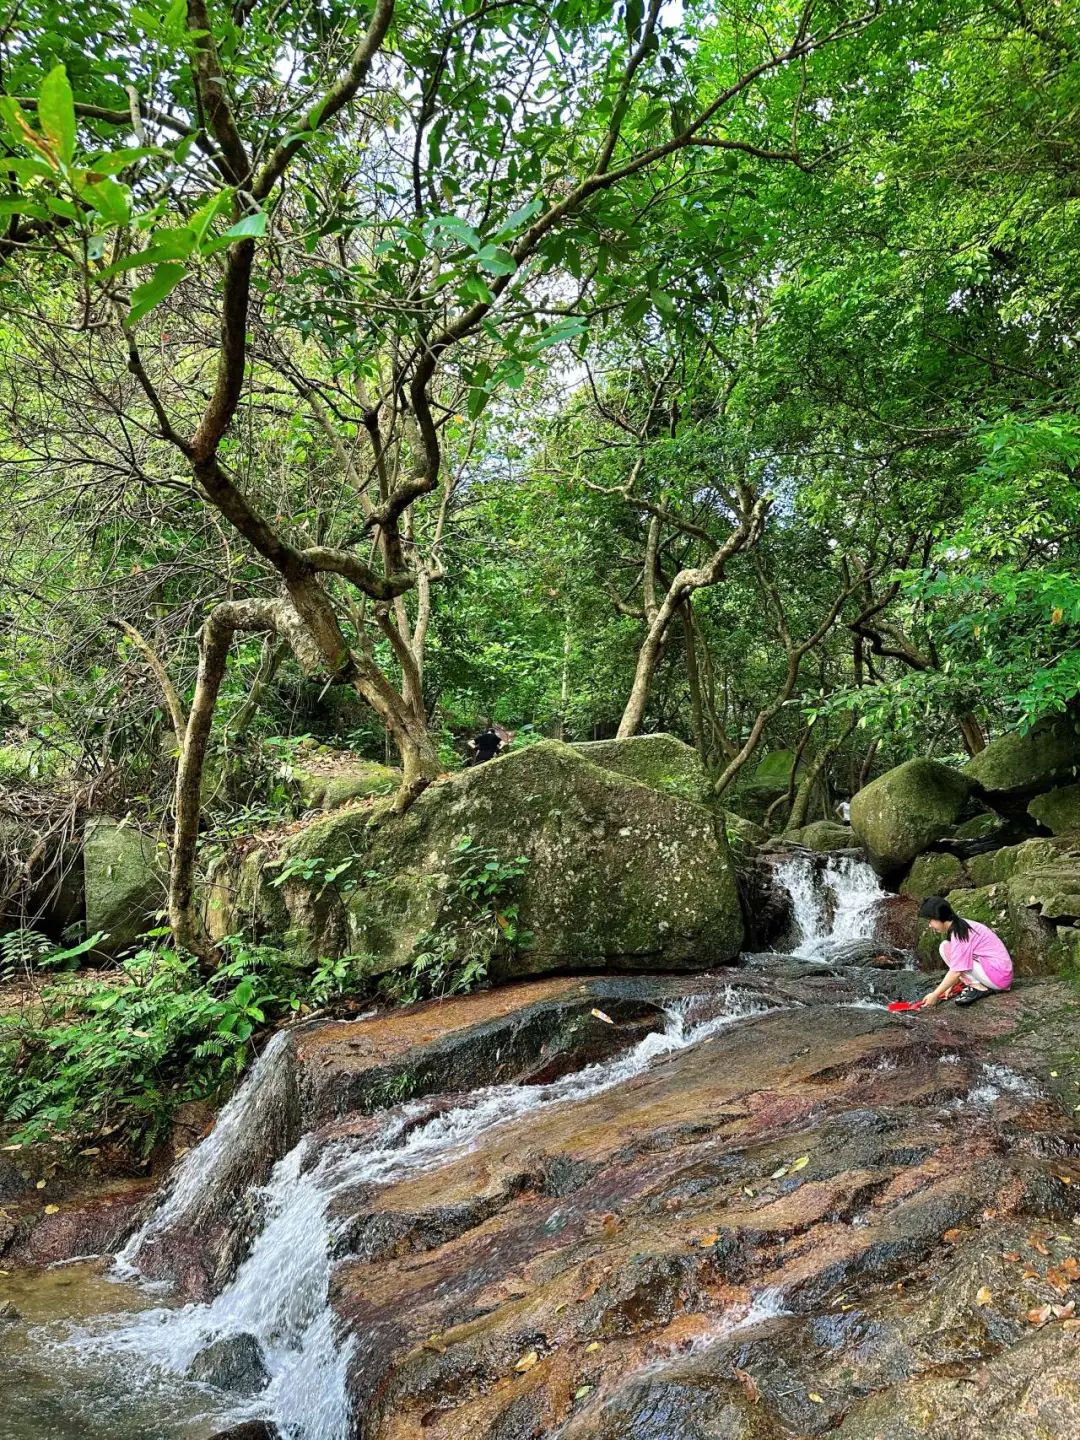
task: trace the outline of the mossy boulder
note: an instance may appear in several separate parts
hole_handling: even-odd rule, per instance
[[[883,874],[899,869],[950,832],[962,813],[971,789],[971,782],[961,773],[933,760],[918,757],[889,771],[858,792],[851,802],[851,825],[859,843],[865,848],[874,867]]]
[[[1058,785],[1067,783],[1080,774],[1080,732],[1075,715],[1068,713],[1043,719],[1025,734],[1011,732],[995,739],[968,762],[964,772],[987,796],[992,804],[997,800],[1036,795]]]
[[[571,748],[593,764],[644,783],[654,789],[713,808],[711,788],[699,755],[694,747],[670,734],[661,732],[622,739],[576,743]]]
[[[593,763],[578,748],[547,740],[431,785],[402,816],[388,803],[368,809],[347,808],[314,821],[273,849],[268,847],[247,856],[236,873],[233,904],[264,926],[275,904],[283,905],[290,938],[315,955],[363,954],[372,975],[411,966],[421,957],[459,955],[486,935],[492,974],[505,977],[572,969],[701,969],[734,959],[742,945],[743,925],[734,868],[722,825],[708,809],[679,795]],[[470,899],[462,881],[486,863],[518,871],[494,898]],[[525,945],[505,943],[496,916],[516,907],[518,926],[532,937]],[[232,925],[236,907],[221,922]]]
[[[945,896],[952,890],[970,886],[971,882],[968,871],[960,860],[951,854],[928,852],[917,857],[901,887],[901,893],[912,897],[921,902],[930,896]]]
[[[303,809],[332,810],[356,799],[393,794],[401,782],[399,770],[343,752],[332,752],[325,755],[315,755],[292,767],[292,781]]]
[[[975,841],[989,839],[994,836],[1005,824],[1001,817],[985,810],[958,825],[953,829],[953,839],[963,841]]]
[[[97,951],[115,956],[132,947],[147,930],[155,927],[167,902],[168,857],[164,843],[134,826],[104,817],[92,817],[86,821],[83,845],[83,875],[87,934],[105,932]]]
[[[1075,831],[1080,833],[1080,783],[1058,787],[1037,797],[1027,805],[1027,814],[1056,835]]]
[[[1028,872],[1047,866],[1056,866],[1066,861],[1070,848],[1065,841],[1036,837],[1016,845],[1008,846],[973,857],[967,861],[967,868],[976,887],[1008,881],[1014,874]]]
[[[793,846],[821,853],[854,848],[859,844],[851,826],[838,822],[822,819],[785,832],[777,838],[777,843],[782,847]]]
[[[727,809],[723,814],[723,821],[728,841],[736,850],[746,850],[759,848],[768,842],[769,834],[763,827]]]

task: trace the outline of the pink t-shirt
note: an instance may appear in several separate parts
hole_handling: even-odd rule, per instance
[[[1005,945],[998,935],[988,927],[978,922],[968,921],[970,933],[967,939],[950,938],[942,947],[950,969],[959,972],[967,972],[976,961],[980,964],[989,982],[999,989],[1007,989],[1011,985],[1013,976],[1013,962]]]

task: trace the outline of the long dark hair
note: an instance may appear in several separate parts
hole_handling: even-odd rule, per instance
[[[963,942],[970,936],[970,927],[967,921],[956,914],[947,900],[939,896],[930,896],[924,900],[919,910],[919,917],[949,922],[951,935]]]

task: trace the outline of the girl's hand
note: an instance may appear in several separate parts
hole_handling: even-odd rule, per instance
[[[922,1008],[928,1008],[937,1003],[940,998],[936,991],[925,996],[922,1002]]]

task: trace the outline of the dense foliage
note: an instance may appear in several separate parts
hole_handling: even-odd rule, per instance
[[[402,804],[463,753],[464,734],[492,719],[520,733],[585,738],[666,728],[698,745],[721,793],[742,794],[769,752],[797,751],[817,790],[789,789],[767,816],[779,828],[912,753],[961,759],[996,734],[1072,705],[1078,691],[1078,363],[1080,17],[1054,0],[731,0],[730,4],[374,0],[370,7],[151,0],[140,6],[29,0],[0,39],[0,726],[0,775],[162,818],[175,829],[170,918],[179,951],[216,959],[193,902],[195,879],[218,834],[265,823],[286,807],[289,757],[314,740],[403,765]]]

